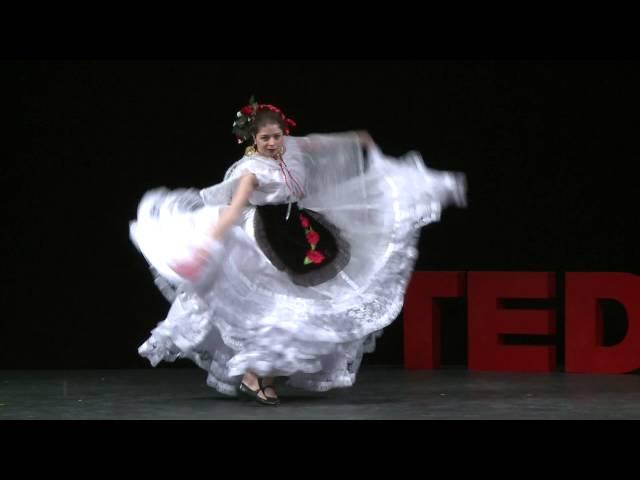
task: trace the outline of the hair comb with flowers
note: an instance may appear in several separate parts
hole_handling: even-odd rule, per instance
[[[286,116],[282,110],[275,106],[270,104],[259,104],[252,95],[248,104],[242,107],[236,114],[236,119],[233,124],[232,132],[240,144],[251,139],[251,128],[258,111],[267,110],[280,114],[285,126],[284,132],[285,136],[290,134],[290,129],[297,126],[296,122]]]

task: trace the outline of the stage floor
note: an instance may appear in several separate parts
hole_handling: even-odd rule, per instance
[[[185,420],[240,419],[348,420],[377,419],[640,419],[640,374],[610,375],[565,374],[485,373],[470,372],[463,368],[449,368],[431,371],[411,371],[396,367],[363,366],[354,387],[322,393],[312,393],[280,386],[278,390],[283,403],[277,407],[269,407],[220,395],[205,384],[205,372],[196,368],[166,368],[131,370],[0,370],[0,420],[21,419],[54,419],[147,420],[181,419]]]

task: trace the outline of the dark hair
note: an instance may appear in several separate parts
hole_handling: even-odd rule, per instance
[[[292,118],[287,118],[283,112],[276,106],[269,104],[258,104],[253,97],[250,100],[250,104],[243,107],[236,114],[236,119],[233,125],[232,131],[236,137],[238,143],[250,142],[260,129],[266,125],[273,124],[277,124],[282,130],[285,135],[289,135],[290,128],[296,126],[296,122]]]
[[[253,136],[257,135],[258,131],[262,128],[267,125],[273,124],[277,124],[281,128],[283,132],[286,130],[286,126],[285,121],[280,113],[269,110],[263,109],[259,109],[256,114],[253,121],[250,126],[249,131],[250,135]]]

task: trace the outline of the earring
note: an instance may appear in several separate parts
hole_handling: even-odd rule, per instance
[[[246,156],[250,156],[255,155],[257,151],[256,146],[257,145],[253,145],[248,147],[245,149],[245,154]]]

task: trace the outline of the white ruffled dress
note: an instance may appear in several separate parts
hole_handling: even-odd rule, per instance
[[[363,154],[356,133],[347,133],[285,138],[284,169],[276,160],[258,155],[246,156],[230,167],[223,182],[202,190],[152,190],[145,195],[139,206],[136,220],[130,223],[130,237],[152,267],[158,286],[172,303],[166,319],[160,322],[138,351],[154,365],[187,357],[207,372],[207,384],[224,394],[235,395],[243,374],[249,369],[260,376],[287,377],[288,385],[318,392],[354,384],[363,353],[374,350],[376,337],[399,315],[405,292],[417,255],[416,247],[420,227],[440,219],[442,208],[449,204],[465,205],[465,180],[462,174],[428,169],[415,151],[398,158],[385,157],[376,145]],[[255,205],[284,204],[297,201],[299,207],[317,212],[333,224],[350,246],[350,260],[336,276],[318,285],[304,287],[293,283],[286,273],[276,268],[257,245],[254,228]],[[206,272],[198,282],[185,280],[170,267],[178,260],[188,258],[194,248],[205,243],[207,233],[229,202],[242,174],[253,172],[259,183],[237,224],[213,247]],[[292,183],[300,185],[305,194],[300,198]]]

